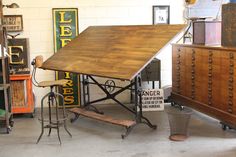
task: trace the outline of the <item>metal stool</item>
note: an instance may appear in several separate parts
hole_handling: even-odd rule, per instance
[[[64,97],[61,94],[54,91],[53,90],[54,87],[62,86],[66,84],[69,81],[65,79],[64,79],[53,81],[43,81],[38,83],[35,78],[36,68],[38,68],[42,66],[43,60],[42,56],[37,56],[32,63],[33,67],[34,65],[33,75],[32,73],[33,77],[36,86],[45,88],[46,87],[50,87],[50,92],[45,95],[41,100],[41,118],[39,118],[39,120],[41,123],[41,133],[39,137],[38,138],[37,143],[39,142],[44,132],[45,127],[46,128],[50,129],[49,130],[48,136],[50,136],[51,132],[52,129],[56,129],[57,131],[58,138],[61,145],[61,141],[59,131],[59,127],[63,125],[67,133],[72,137],[71,133],[68,131],[66,123],[67,117],[65,109],[64,101]],[[44,104],[44,100],[47,99],[48,107],[48,115],[49,115],[48,119],[45,119],[44,116],[44,109],[43,111]],[[62,118],[59,118],[59,107],[58,109],[59,104],[58,103],[60,99],[62,103],[61,105],[62,109]],[[55,105],[55,109],[56,111],[55,116],[52,116],[52,106]],[[53,118],[51,117],[55,117],[55,121]]]

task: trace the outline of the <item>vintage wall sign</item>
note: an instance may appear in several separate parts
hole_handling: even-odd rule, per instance
[[[3,23],[6,28],[8,32],[16,32],[23,31],[23,19],[22,15],[5,15],[4,14]]]
[[[54,42],[54,52],[56,52],[67,44],[74,38],[78,35],[78,9],[76,8],[53,8],[52,13],[53,11]],[[62,93],[64,97],[64,103],[66,107],[71,107],[80,105],[79,83],[79,75],[67,72],[58,72],[57,76],[57,79],[68,79],[69,81],[67,84],[60,89],[60,93]]]
[[[142,92],[142,107],[143,111],[160,111],[164,110],[164,100],[163,89],[143,89]]]
[[[16,73],[28,73],[30,72],[29,67],[29,42],[28,38],[15,38],[13,39],[8,39],[8,51],[10,58],[10,68]]]

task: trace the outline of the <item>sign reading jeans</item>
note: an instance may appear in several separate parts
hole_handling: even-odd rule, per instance
[[[67,44],[74,38],[78,35],[78,9],[76,8],[54,8],[53,10],[54,40],[54,52],[56,52]],[[77,106],[80,104],[80,99],[78,87],[79,87],[78,81],[79,83],[79,77],[77,74],[66,72],[58,72],[56,77],[58,78],[56,79],[68,79],[69,81],[67,84],[60,89],[60,93],[63,94],[64,98],[64,103],[66,107],[70,107]]]
[[[142,92],[142,110],[145,111],[159,111],[164,110],[164,102],[163,93],[163,89],[143,89]]]

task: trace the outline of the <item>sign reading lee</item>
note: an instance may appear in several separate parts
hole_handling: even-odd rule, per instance
[[[163,89],[143,89],[142,94],[142,110],[145,111],[160,111],[164,110],[164,102]]]
[[[53,10],[53,14],[54,34],[54,52],[56,52],[67,44],[74,38],[78,35],[78,9],[76,8],[54,8]],[[60,93],[62,93],[64,97],[64,102],[65,106],[69,107],[78,106],[80,103],[80,99],[78,87],[79,78],[77,74],[66,72],[58,72],[57,75],[57,79],[68,79],[69,81],[67,84],[60,89]]]

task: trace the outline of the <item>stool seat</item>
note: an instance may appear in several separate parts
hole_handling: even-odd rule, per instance
[[[62,86],[66,84],[69,80],[65,79],[59,79],[61,80],[49,81],[43,81],[38,83],[39,88],[40,87],[44,87],[57,86]]]

